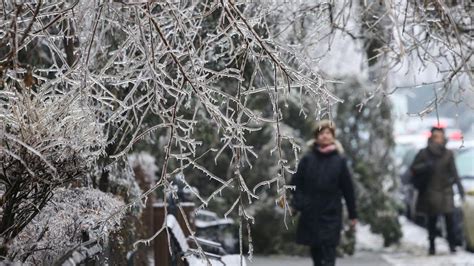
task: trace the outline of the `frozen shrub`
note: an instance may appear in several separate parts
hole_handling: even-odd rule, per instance
[[[7,248],[5,244],[12,240],[41,210],[52,196],[54,189],[84,175],[92,168],[102,152],[105,142],[102,131],[102,127],[93,113],[79,92],[69,92],[57,93],[53,88],[49,89],[45,88],[36,92],[29,90],[22,91],[15,88],[7,86],[6,90],[0,92],[0,99],[2,103],[0,111],[3,121],[0,125],[0,159],[2,166],[0,173],[0,178],[4,191],[1,202],[3,210],[0,225],[0,236],[3,256]]]
[[[140,152],[142,153],[134,153],[128,156],[128,161],[130,165],[130,166],[136,173],[135,169],[139,168],[143,173],[143,180],[147,182],[152,183],[156,182],[156,176],[158,169],[157,165],[156,167],[156,162],[154,157],[148,153],[144,152]]]
[[[21,232],[12,242],[9,251],[8,257],[15,261],[19,261],[30,264],[51,265],[68,251],[74,248],[84,241],[90,238],[97,238],[102,245],[105,246],[110,233],[120,228],[120,224],[121,214],[108,221],[107,219],[112,213],[120,208],[125,203],[110,194],[105,193],[99,190],[87,188],[76,188],[72,189],[58,188],[53,192],[54,196],[39,213]],[[106,226],[100,226],[106,221]]]

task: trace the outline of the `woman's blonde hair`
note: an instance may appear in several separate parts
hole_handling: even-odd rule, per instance
[[[330,130],[334,138],[336,137],[335,130],[336,127],[334,122],[329,120],[321,120],[315,124],[313,131],[313,135],[316,139],[318,136],[323,130],[328,129]]]
[[[335,139],[334,140],[334,146],[335,144],[337,150],[340,154],[344,154],[346,152],[345,151],[341,143],[336,139],[335,132],[335,127],[336,127],[334,122],[329,120],[321,120],[315,124],[315,126],[313,130],[313,134],[314,138],[313,138],[307,142],[307,147],[309,148],[314,147],[315,144],[316,146],[316,139],[319,134],[325,129],[328,128],[331,132]]]

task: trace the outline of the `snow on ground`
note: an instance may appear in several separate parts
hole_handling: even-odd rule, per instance
[[[369,226],[365,225],[359,226],[356,237],[357,239],[358,250],[363,250],[381,253],[382,258],[390,264],[395,266],[402,265],[441,265],[445,266],[452,265],[474,265],[474,255],[458,248],[457,254],[450,254],[448,245],[445,239],[441,238],[436,239],[437,256],[427,256],[428,246],[427,230],[409,221],[405,217],[401,217],[400,222],[402,226],[403,236],[399,246],[383,248],[383,241],[381,237],[370,232]]]
[[[272,256],[268,257],[256,256],[253,260],[248,262],[248,266],[311,266],[313,265],[312,261],[310,257],[284,256]],[[371,252],[362,251],[357,253],[353,256],[349,256],[342,258],[338,258],[336,262],[336,266],[390,266],[379,254]]]
[[[360,224],[357,226],[356,237],[356,241],[357,249],[372,251],[380,251],[381,247],[383,247],[383,239],[381,236],[374,234],[370,231],[370,225]]]
[[[354,256],[349,256],[338,259],[336,265],[339,266],[354,265],[359,266],[383,266],[387,265],[398,266],[412,265],[421,266],[474,266],[474,253],[469,253],[463,250],[458,249],[456,254],[450,254],[448,246],[445,240],[441,238],[436,239],[437,256],[428,256],[428,238],[426,230],[416,225],[409,221],[404,217],[400,217],[400,222],[402,226],[403,236],[401,240],[400,245],[387,248],[383,248],[383,238],[372,233],[368,225],[359,225],[356,232],[357,244],[357,250]],[[280,255],[267,257],[257,256],[252,261],[247,264],[250,266],[311,266],[313,261],[308,257],[296,257]]]

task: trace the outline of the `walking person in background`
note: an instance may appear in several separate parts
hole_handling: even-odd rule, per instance
[[[335,265],[336,255],[336,248],[339,243],[342,227],[342,197],[344,197],[353,229],[357,222],[357,218],[354,188],[351,175],[345,158],[342,153],[342,148],[335,138],[335,126],[333,122],[323,119],[315,128],[314,134],[315,142],[313,147],[301,160],[291,182],[295,187],[293,194],[292,207],[297,211],[301,212],[296,233],[296,243],[310,246],[312,258],[315,265],[327,266]]]
[[[429,254],[432,255],[436,254],[435,241],[437,233],[437,226],[438,216],[443,215],[445,219],[447,234],[450,250],[453,254],[456,250],[455,245],[454,225],[453,221],[454,199],[453,184],[457,184],[462,199],[464,199],[464,191],[456,170],[453,152],[446,148],[447,141],[445,137],[444,128],[434,127],[431,130],[431,137],[429,138],[427,147],[419,151],[411,165],[412,181],[419,193],[417,200],[416,207],[417,212],[424,213],[427,217],[427,226],[429,237]]]

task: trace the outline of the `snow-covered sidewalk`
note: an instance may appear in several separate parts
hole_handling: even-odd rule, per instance
[[[368,225],[359,225],[356,233],[357,243],[357,250],[354,256],[348,256],[338,259],[336,265],[341,266],[372,266],[383,266],[387,265],[400,266],[410,265],[423,266],[474,266],[474,253],[469,253],[459,248],[457,253],[453,255],[449,253],[448,245],[444,239],[438,238],[436,242],[437,256],[427,256],[428,244],[428,239],[426,230],[409,221],[404,217],[400,217],[400,222],[402,226],[403,236],[399,245],[387,248],[383,248],[383,238],[372,233]],[[311,266],[313,261],[308,257],[295,257],[280,255],[267,257],[256,256],[253,261],[248,264],[250,266]]]
[[[445,266],[450,265],[474,265],[474,254],[465,251],[459,248],[457,254],[450,254],[448,246],[445,240],[441,238],[436,239],[437,256],[427,256],[428,244],[428,238],[426,230],[409,221],[404,217],[400,217],[400,222],[402,226],[403,236],[401,240],[400,245],[383,249],[383,241],[381,237],[370,232],[369,226],[363,225],[359,226],[356,237],[357,239],[358,250],[377,252],[382,254],[383,259],[392,265],[441,265]]]

